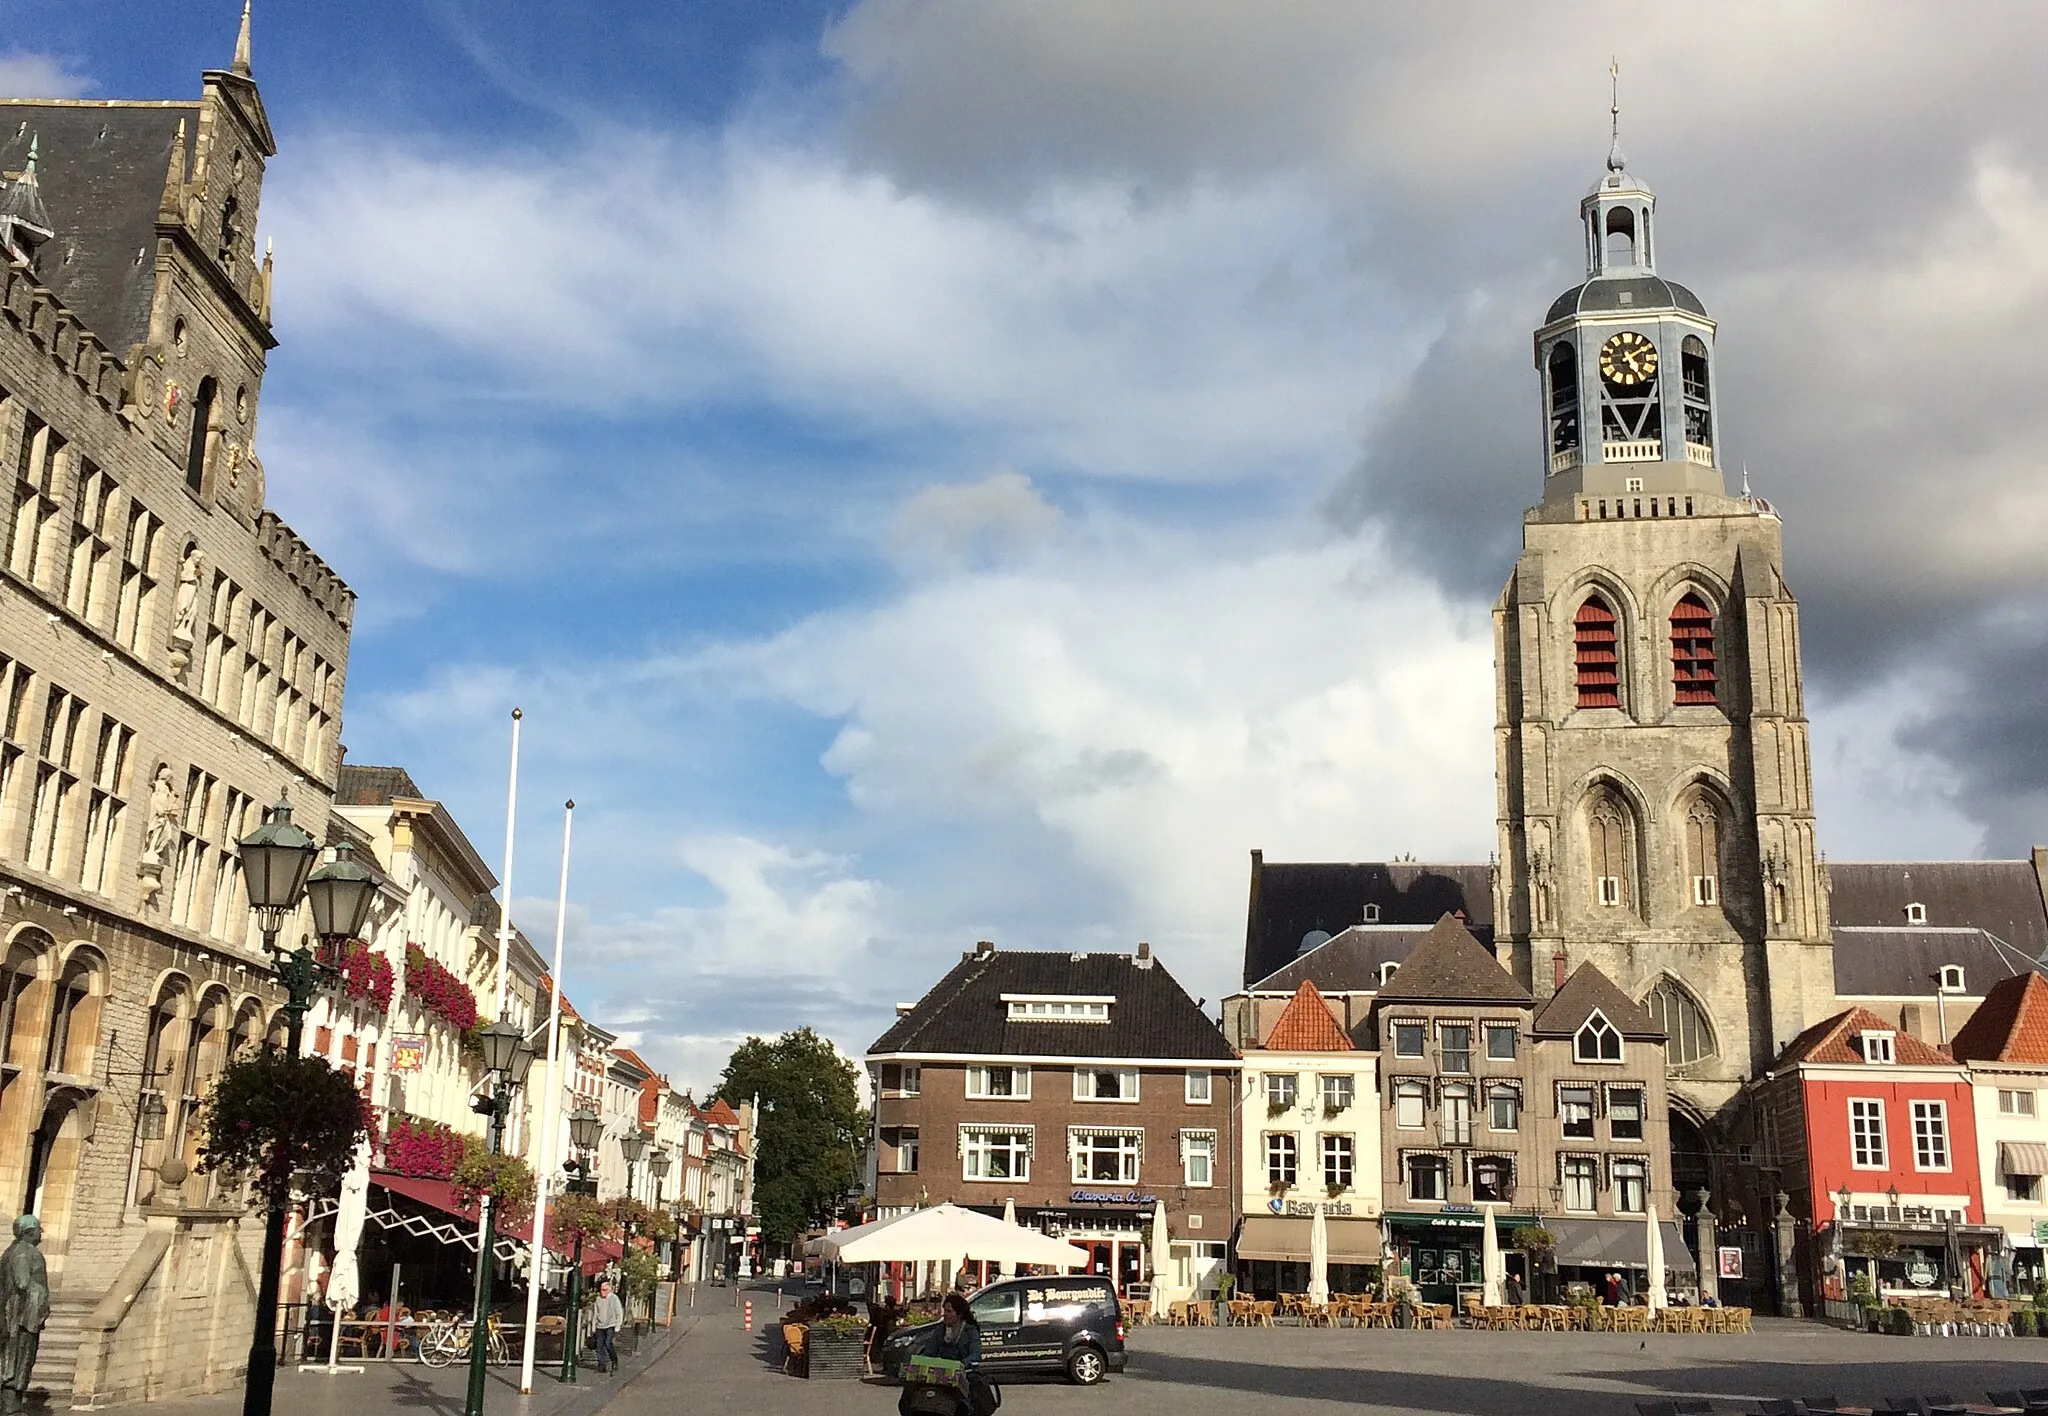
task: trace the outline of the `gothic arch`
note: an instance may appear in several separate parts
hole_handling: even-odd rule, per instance
[[[1688,591],[1699,594],[1718,614],[1732,599],[1732,589],[1728,582],[1711,568],[1698,562],[1687,561],[1668,566],[1651,584],[1644,602],[1657,606],[1667,617],[1671,607]]]
[[[109,974],[107,961],[95,947],[73,944],[53,978],[43,1063],[46,1072],[75,1077],[91,1077],[98,1072],[99,1034]]]
[[[1623,911],[1640,918],[1643,912],[1644,811],[1638,794],[1623,790],[1617,780],[1602,773],[1586,786],[1578,800],[1574,830],[1580,842],[1574,855],[1581,864],[1583,888],[1592,912]]]
[[[1734,848],[1739,836],[1739,818],[1725,789],[1707,777],[1694,775],[1674,792],[1667,816],[1676,847],[1675,855],[1680,867],[1679,908],[1712,908],[1725,912],[1728,893],[1733,880]]]
[[[1719,1056],[1719,1037],[1711,1014],[1695,989],[1676,973],[1667,969],[1660,972],[1637,1000],[1666,1033],[1667,1066],[1677,1067]],[[1707,1123],[1707,1114],[1701,1111],[1695,1120],[1703,1128]],[[1669,1098],[1674,1111],[1680,1107],[1681,1099],[1674,1094]]]

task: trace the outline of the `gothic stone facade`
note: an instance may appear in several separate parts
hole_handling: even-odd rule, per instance
[[[232,847],[283,789],[317,837],[328,820],[353,594],[264,504],[264,473],[252,450],[269,332],[269,260],[257,261],[252,236],[272,134],[249,70],[246,26],[232,67],[206,73],[196,102],[0,102],[0,472],[8,483],[0,582],[0,961],[0,1218],[30,1209],[42,1216],[56,1305],[36,1377],[60,1402],[163,1395],[229,1384],[246,1358],[260,1226],[208,1176],[176,1177],[198,1157],[198,1103],[233,1050],[273,1033],[280,996],[260,955]],[[166,1103],[165,1139],[139,1140],[144,1091]]]

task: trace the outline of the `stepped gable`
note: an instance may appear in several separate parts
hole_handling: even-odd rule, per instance
[[[1589,962],[1580,965],[1531,1022],[1530,1030],[1533,1035],[1568,1036],[1575,1034],[1596,1009],[1626,1039],[1662,1040],[1666,1035],[1641,1005],[1628,998],[1602,971]]]
[[[1843,1011],[1810,1027],[1784,1049],[1773,1068],[1801,1063],[1866,1065],[1863,1056],[1850,1040],[1852,1035],[1868,1030],[1892,1034],[1895,1066],[1952,1066],[1954,1060],[1944,1051],[1922,1041],[1868,1010],[1858,1007]]]
[[[1304,939],[1317,932],[1333,936],[1358,923],[1398,924],[1426,929],[1444,914],[1461,915],[1470,931],[1491,951],[1494,931],[1491,871],[1486,863],[1446,864],[1403,862],[1328,863],[1267,863],[1261,851],[1253,851],[1243,975],[1247,987],[1274,974],[1302,955]]]
[[[1472,932],[1451,915],[1445,914],[1406,962],[1399,967],[1377,996],[1380,1004],[1398,1000],[1530,1004],[1532,997],[1474,936]]]
[[[1958,1061],[2048,1064],[2048,979],[2038,973],[2030,972],[2009,977],[1991,988],[1980,1005],[1955,1036],[1949,1048]]]
[[[1303,981],[1262,1044],[1266,1050],[1280,1052],[1342,1052],[1356,1050],[1312,981]]]

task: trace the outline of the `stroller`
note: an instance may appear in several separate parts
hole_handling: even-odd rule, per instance
[[[958,1385],[942,1384],[913,1375],[907,1377],[898,1403],[898,1416],[990,1416],[1000,1408],[1002,1401],[1001,1389],[977,1370],[965,1374],[965,1391]]]

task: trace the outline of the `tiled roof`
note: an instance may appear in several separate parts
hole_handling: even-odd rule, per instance
[[[1324,994],[1346,992],[1377,992],[1383,963],[1403,963],[1429,932],[1430,925],[1359,924],[1348,927],[1271,974],[1248,986],[1252,990],[1264,993],[1292,992],[1302,981],[1313,982]]]
[[[1807,1029],[1782,1051],[1776,1065],[1803,1063],[1866,1065],[1861,1053],[1850,1040],[1853,1035],[1868,1030],[1893,1034],[1893,1047],[1896,1064],[1914,1066],[1949,1066],[1953,1061],[1946,1053],[1917,1039],[1867,1009],[1856,1007],[1835,1015]]]
[[[1936,862],[1829,862],[1830,914],[1835,926],[1904,926],[1906,904],[1917,903],[1926,907],[1927,925],[1985,929],[2032,960],[2048,957],[2048,902],[2044,902],[2042,881],[2030,859]]]
[[[631,1048],[614,1048],[613,1053],[615,1058],[640,1071],[649,1079],[657,1075],[654,1069]]]
[[[2003,945],[1990,933],[1976,927],[1910,926],[1848,926],[1837,923],[1833,933],[1833,966],[1836,996],[1847,998],[1933,998],[1939,972],[1944,966],[1957,965],[1964,969],[1964,993],[1982,997],[1996,981],[2040,968],[2019,949]]]
[[[1430,927],[1441,915],[1462,913],[1468,926],[1489,950],[1493,939],[1491,875],[1489,865],[1397,862],[1335,863],[1267,863],[1257,851],[1253,852],[1243,976],[1246,985],[1270,977],[1315,944],[1314,934],[1333,936],[1366,920],[1366,905],[1376,906],[1378,923]]]
[[[966,955],[907,1013],[900,1017],[869,1047],[870,1054],[892,1054],[1225,1060],[1236,1056],[1213,1019],[1208,1018],[1165,968],[1147,956],[1110,953],[1005,952],[990,946]],[[1010,1020],[1002,995],[1114,997],[1107,1022]]]
[[[1950,1050],[1958,1060],[2048,1064],[2048,978],[2030,971],[2001,981],[1990,989],[1981,1004],[1954,1037]]]
[[[1644,1008],[1627,997],[1603,972],[1589,962],[1580,965],[1530,1023],[1532,1035],[1565,1036],[1573,1035],[1596,1009],[1626,1038],[1662,1039],[1665,1035]]]
[[[1303,981],[1262,1044],[1266,1050],[1285,1052],[1341,1052],[1354,1050],[1351,1042],[1312,982]]]
[[[723,1098],[716,1098],[702,1113],[708,1124],[730,1127],[737,1127],[741,1124],[739,1116]]]
[[[1381,1004],[1392,1000],[1506,1002],[1528,1005],[1533,998],[1466,928],[1449,914],[1444,915],[1378,994]]]
[[[407,771],[399,767],[345,764],[339,770],[335,799],[336,806],[370,806],[387,804],[396,798],[426,799]]]
[[[643,1126],[652,1127],[658,1124],[661,1095],[665,1084],[657,1077],[650,1076],[642,1080],[638,1102],[639,1120]]]

